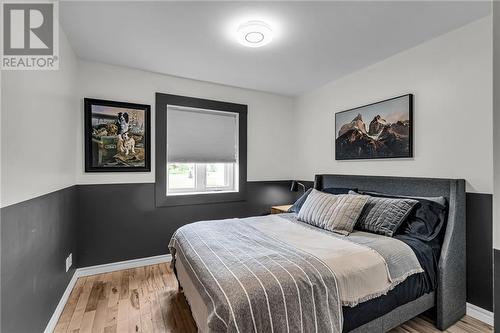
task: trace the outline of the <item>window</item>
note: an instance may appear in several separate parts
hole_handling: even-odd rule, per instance
[[[205,194],[237,191],[237,186],[234,180],[238,161],[238,114],[229,112],[169,105],[167,111],[167,195]]]
[[[168,165],[168,179],[167,177],[168,191],[170,192],[188,190],[193,190],[197,187],[196,182],[196,165],[193,163],[180,163],[178,164],[172,163]]]
[[[238,201],[244,199],[246,187],[246,136],[247,106],[245,105],[207,100],[157,93],[156,114],[156,202],[158,206],[184,205],[231,201]]]
[[[201,194],[215,192],[230,192],[236,190],[235,183],[235,170],[237,170],[236,163],[168,163],[167,191],[167,195],[178,195],[198,193]]]

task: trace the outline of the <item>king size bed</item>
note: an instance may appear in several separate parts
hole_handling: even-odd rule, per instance
[[[444,330],[465,315],[466,298],[465,273],[465,180],[335,175],[316,175],[312,194],[305,195],[299,211],[283,214],[192,223],[180,228],[173,236],[169,245],[173,258],[172,263],[182,290],[189,304],[199,332],[385,332],[428,310],[433,310],[437,328]],[[343,227],[332,231],[326,223],[313,223],[326,215],[335,217],[337,226],[348,223],[351,215],[364,222],[378,215],[378,221],[355,230]],[[436,200],[446,208],[441,211],[441,223],[421,229],[426,218],[432,219]],[[383,219],[390,215],[399,220],[398,226],[388,226]],[[329,199],[336,201],[336,205],[324,206]],[[338,210],[339,204],[344,199],[344,209]],[[344,194],[332,193],[342,188]],[[424,205],[431,207],[422,214]]]

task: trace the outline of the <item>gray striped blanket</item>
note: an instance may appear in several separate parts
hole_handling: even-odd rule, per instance
[[[208,307],[208,328],[212,332],[342,332],[342,309],[336,279],[329,267],[318,258],[274,238],[269,237],[255,228],[246,219],[233,219],[192,223],[182,227],[176,231],[170,242],[169,247],[173,257],[172,263],[173,267],[176,256],[180,256],[188,272]]]

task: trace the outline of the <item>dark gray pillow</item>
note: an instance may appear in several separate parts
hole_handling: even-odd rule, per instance
[[[419,202],[414,208],[408,217],[396,233],[407,235],[427,242],[433,240],[440,235],[447,218],[447,200],[443,197],[412,197],[399,195],[395,195],[376,192],[360,192],[371,196],[413,199]]]
[[[331,188],[325,188],[320,191],[336,195],[341,194],[347,194],[351,191],[355,192],[359,192],[357,188],[345,188],[337,187],[333,187]]]
[[[360,216],[357,221],[355,228],[359,230],[371,232],[391,237],[395,234],[396,231],[408,216],[418,201],[411,199],[401,199],[377,197],[369,197],[369,198],[363,209]]]

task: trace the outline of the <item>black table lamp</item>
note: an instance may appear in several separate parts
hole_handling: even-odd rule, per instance
[[[306,192],[306,188],[304,184],[300,182],[293,180],[291,186],[290,191],[294,192],[298,192],[298,187],[301,186],[303,190],[304,194]]]

